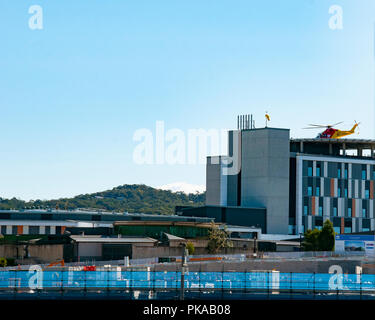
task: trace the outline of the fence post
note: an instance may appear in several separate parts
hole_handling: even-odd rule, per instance
[[[178,294],[179,293],[178,288],[178,282],[177,267],[177,262],[176,265],[175,276],[176,290],[176,298]]]
[[[16,283],[17,279],[16,281],[17,277],[17,271],[19,270],[15,269],[14,278],[14,285],[13,283],[14,287],[14,293],[15,299],[17,294],[17,288]]]
[[[315,289],[316,283],[316,272],[314,272],[314,277],[313,288],[314,300],[315,298],[315,291],[316,287]]]
[[[289,285],[290,289],[289,287],[290,291],[290,299],[292,299],[292,277],[293,273],[291,271],[290,274],[290,283],[289,281],[290,287]]]
[[[133,295],[133,269],[130,269],[130,276],[131,274],[130,281],[130,294],[132,298]]]
[[[84,268],[83,272],[84,270],[84,293],[86,297],[87,283],[86,284],[87,281],[87,276],[86,272],[87,272]]]
[[[200,282],[201,274],[201,263],[198,265],[200,266],[198,274],[198,278],[199,294],[199,300],[201,297],[201,280]],[[215,287],[214,285],[214,289],[215,291]]]
[[[223,283],[224,285],[224,278],[223,280],[224,274],[224,264],[222,268],[221,281],[221,288],[222,298],[223,300],[224,292],[224,288]]]
[[[126,285],[127,281],[125,279],[127,278],[124,276],[123,275],[123,271],[126,276],[126,271],[128,271],[124,268],[125,269],[121,268],[121,279],[125,280],[123,282],[124,284],[124,294],[126,291]]]
[[[245,268],[245,295],[246,297],[247,289],[247,271]]]
[[[63,288],[64,277],[64,270],[61,270],[61,293],[62,297],[63,295],[64,286]]]
[[[153,277],[152,284],[152,294],[155,295],[155,280],[156,282],[155,277],[155,272],[157,271],[153,270],[151,271],[153,275],[152,279]]]
[[[109,294],[109,283],[110,279],[109,281],[110,277],[110,267],[108,267],[107,272],[107,297]]]

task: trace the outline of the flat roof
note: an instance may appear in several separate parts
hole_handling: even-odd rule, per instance
[[[147,220],[141,221],[137,220],[135,221],[116,221],[114,222],[114,226],[123,226],[128,225],[126,226],[150,225],[157,226],[161,225],[166,226],[164,225],[175,226],[190,226],[204,228],[210,228],[212,223],[202,222],[178,221],[174,221],[166,220],[165,221]],[[219,225],[219,222],[214,224]]]
[[[148,237],[120,237],[122,238],[116,237],[111,237],[89,236],[70,236],[71,239],[77,242],[86,243],[93,243],[97,242],[102,243],[153,243],[158,242],[158,240]]]
[[[351,148],[356,149],[357,147],[368,148],[374,147],[375,149],[375,140],[369,139],[341,139],[319,138],[301,138],[299,139],[290,139],[291,144],[292,143],[297,143],[304,142],[302,143],[324,144],[338,144],[342,145],[345,144],[346,149],[350,149]]]
[[[243,129],[236,129],[239,131],[249,131],[266,130],[277,130],[290,131],[290,129],[288,128],[282,128],[270,127],[266,126],[268,127],[253,128]]]
[[[67,227],[90,228],[96,228],[100,227],[113,228],[113,223],[107,223],[98,221],[98,222],[94,221],[90,222],[91,221],[83,221],[61,220],[63,221],[55,220],[15,220],[3,219],[5,220],[0,219],[0,226],[19,226],[17,225],[25,226],[63,226]]]
[[[72,210],[73,211],[66,210],[30,209],[22,209],[18,210],[8,209],[7,210],[1,209],[0,213],[4,213],[25,215],[25,219],[27,215],[48,214],[55,214],[54,218],[60,215],[68,215],[71,220],[77,220],[82,219],[87,216],[94,215],[98,216],[111,217],[111,221],[116,221],[117,218],[120,221],[131,221],[131,219],[143,218],[148,219],[153,219],[159,221],[172,220],[181,221],[185,221],[189,219],[194,219],[197,221],[208,222],[213,220],[213,218],[205,217],[190,217],[178,215],[150,214],[139,213],[115,212],[107,212]],[[64,220],[68,218],[65,217]]]
[[[220,208],[225,207],[225,208],[242,209],[266,209],[266,207],[259,206],[257,207],[251,207],[245,206],[247,207],[241,206],[229,206],[211,205],[205,205],[203,206],[187,208],[185,209],[192,209],[208,207],[213,208]]]
[[[257,232],[261,233],[261,228],[254,227],[240,226],[230,225],[226,225],[226,227],[227,231],[232,232]]]

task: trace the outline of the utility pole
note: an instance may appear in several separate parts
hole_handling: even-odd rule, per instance
[[[186,251],[187,251],[186,247],[186,243],[181,243],[182,251],[181,271],[181,281],[180,296],[180,300],[184,300],[184,293],[185,289],[184,287],[185,273],[187,270],[187,260],[186,262],[187,256]]]

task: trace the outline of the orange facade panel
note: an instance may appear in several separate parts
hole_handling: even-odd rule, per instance
[[[67,227],[63,226],[61,228],[61,234],[64,234],[66,228]]]
[[[334,197],[334,180],[335,179],[331,178],[330,185],[330,193],[331,197]]]
[[[17,226],[17,233],[18,235],[22,235],[23,233],[23,226]]]
[[[373,199],[374,197],[374,182],[372,179],[370,182],[370,199]]]
[[[311,201],[312,215],[315,216],[315,197],[311,197]]]
[[[352,217],[355,217],[356,207],[355,199],[352,199]]]

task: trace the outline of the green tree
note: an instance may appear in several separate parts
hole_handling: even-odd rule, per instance
[[[304,251],[333,251],[335,243],[335,234],[332,222],[328,219],[324,222],[322,230],[315,229],[313,230],[307,230],[304,235],[304,240],[302,244]]]
[[[189,240],[186,244],[186,247],[188,251],[189,255],[193,255],[195,251],[195,249],[194,244],[190,241]]]
[[[208,230],[209,236],[209,240],[207,248],[209,252],[214,254],[218,252],[219,252],[220,249],[225,248],[232,247],[233,245],[231,241],[229,239],[229,235],[225,226],[224,229],[220,229],[217,225],[212,222],[211,221],[211,226],[209,232]]]
[[[335,231],[334,233],[333,223],[328,219],[324,222],[322,230],[320,232],[318,241],[319,245],[319,250],[322,251],[332,251],[334,250],[335,240]]]
[[[306,251],[317,251],[319,247],[319,237],[320,231],[317,229],[312,230],[308,229],[304,234],[304,240],[302,244],[303,250]]]
[[[7,259],[5,258],[0,258],[0,267],[6,267],[7,265]]]

